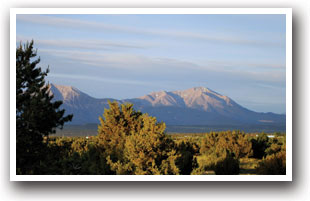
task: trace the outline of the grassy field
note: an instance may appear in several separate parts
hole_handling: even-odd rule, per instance
[[[256,175],[256,170],[255,170],[259,163],[259,162],[263,161],[261,159],[249,158],[241,158],[240,161],[240,171],[239,175]],[[206,172],[202,175],[215,175],[215,172],[211,170],[207,171],[204,171]]]
[[[256,175],[255,170],[259,163],[259,162],[263,161],[261,159],[251,158],[241,158],[240,161],[240,175]]]
[[[239,175],[256,175],[256,170],[255,170],[259,163],[259,162],[263,161],[261,159],[249,158],[241,158],[240,161],[240,171]],[[204,171],[206,172],[202,175],[215,175],[215,172],[211,170],[209,171]]]

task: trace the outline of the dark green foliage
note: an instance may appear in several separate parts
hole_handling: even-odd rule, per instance
[[[247,136],[239,131],[224,131],[222,132],[215,132],[207,133],[201,142],[200,155],[197,159],[198,159],[199,167],[193,172],[196,174],[203,174],[207,171],[213,170],[216,174],[223,174],[228,175],[235,174],[239,174],[239,158],[247,157],[252,155],[252,145]]]
[[[215,151],[207,154],[203,154],[197,158],[198,160],[199,167],[194,170],[192,174],[199,174],[197,175],[205,174],[206,171],[214,171],[216,175],[217,174],[222,175],[230,175],[239,174],[239,159],[235,157],[233,153],[232,153],[228,150],[227,149],[218,147],[218,149],[214,150]]]
[[[222,158],[216,162],[215,167],[214,165],[214,170],[216,175],[238,175],[239,173],[239,159],[235,158],[234,155],[227,150],[226,151],[226,152]]]
[[[48,72],[48,68],[44,73],[37,65],[40,61],[40,58],[35,59],[36,55],[36,51],[33,50],[33,41],[23,46],[21,44],[16,50],[16,147],[17,159],[16,164],[17,170],[17,174],[41,174],[42,168],[40,167],[42,164],[46,154],[48,152],[46,143],[43,143],[43,137],[55,132],[56,127],[62,127],[64,123],[72,119],[72,115],[64,117],[64,110],[60,110],[59,108],[62,103],[61,101],[52,102],[53,96],[49,95],[48,87],[45,83],[44,79]]]
[[[76,175],[100,175],[109,174],[113,173],[110,170],[106,160],[104,154],[99,152],[97,148],[93,146],[90,146],[87,151],[83,151],[81,154],[77,152],[75,152],[59,161],[61,163],[62,167],[62,172],[59,174]]]
[[[41,174],[62,175],[91,175],[108,174],[112,174],[108,165],[107,164],[106,157],[97,137],[95,137],[90,140],[83,138],[53,138],[49,140],[48,149],[50,153],[46,155],[46,159],[42,165],[44,165],[44,169],[45,171]]]
[[[256,173],[262,175],[285,175],[286,173],[286,141],[285,137],[281,136],[280,138],[270,139],[270,147],[266,149],[265,153],[266,152],[267,156],[263,158],[262,162],[259,163],[259,165],[256,170]]]
[[[271,155],[269,155],[265,158],[263,160],[259,165],[256,170],[257,172],[257,174],[264,175],[285,175],[286,173],[286,151],[284,150],[282,151],[281,151]]]
[[[277,135],[274,135],[279,137],[276,137],[269,139],[270,145],[265,151],[266,156],[267,155],[271,155],[279,152],[282,150],[286,150],[285,149],[286,144],[285,137]]]
[[[258,137],[251,140],[252,143],[253,155],[254,158],[258,158],[260,159],[266,156],[266,149],[270,147],[270,143],[267,134],[263,133],[262,133],[258,135]]]
[[[197,159],[193,156],[197,154],[198,154],[198,150],[195,148],[199,146],[195,143],[191,141],[186,140],[182,140],[177,146],[178,153],[179,153],[182,155],[177,159],[176,164],[180,171],[180,174],[184,175],[188,175],[191,174],[192,170],[198,167]]]

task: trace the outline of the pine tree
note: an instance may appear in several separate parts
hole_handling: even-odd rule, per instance
[[[104,114],[104,120],[101,116],[99,119],[101,123],[98,128],[99,137],[102,144],[105,149],[105,151],[110,157],[112,161],[122,160],[124,149],[126,136],[131,135],[132,132],[136,132],[141,128],[140,121],[142,113],[141,112],[137,112],[133,110],[133,105],[129,104],[123,104],[120,108],[116,101],[114,102],[109,102],[110,109],[105,109]]]
[[[49,87],[45,82],[45,77],[48,74],[49,70],[44,71],[36,65],[40,62],[40,58],[36,58],[37,53],[33,48],[33,40],[29,44],[28,42],[23,46],[21,43],[16,50],[16,137],[17,159],[16,163],[17,169],[17,174],[40,174],[40,164],[44,161],[44,156],[47,146],[43,141],[43,137],[53,133],[55,133],[57,127],[63,128],[62,127],[66,121],[71,121],[73,115],[64,116],[65,111],[59,109],[62,103],[61,101],[52,101],[53,97],[49,92]]]

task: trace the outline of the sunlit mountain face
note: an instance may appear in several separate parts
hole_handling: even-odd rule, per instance
[[[181,91],[172,91],[168,92],[164,91],[154,92],[138,98],[118,100],[110,98],[98,99],[90,96],[73,87],[60,85],[50,84],[50,93],[54,95],[54,100],[59,100],[63,101],[62,108],[66,109],[66,114],[74,114],[72,124],[76,124],[99,123],[98,117],[103,115],[104,108],[108,108],[108,100],[120,103],[132,103],[135,109],[156,117],[158,121],[162,121],[169,125],[239,125],[248,124],[285,125],[286,116],[272,113],[260,113],[249,110],[243,107],[228,97],[220,94],[208,88],[202,87],[196,87]]]

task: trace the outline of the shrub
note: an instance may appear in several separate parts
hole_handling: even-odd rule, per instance
[[[230,175],[239,174],[239,159],[235,157],[233,153],[226,149],[220,149],[220,148],[215,151],[209,154],[204,154],[200,156],[197,157],[197,162],[198,160],[199,167],[194,170],[192,174],[203,174],[207,171],[211,170],[215,172],[215,174],[222,175]]]
[[[262,133],[258,135],[258,137],[251,140],[252,143],[253,155],[254,158],[258,158],[261,159],[266,156],[266,152],[264,151],[270,147],[270,143],[267,134],[263,133]]]
[[[231,152],[236,158],[247,157],[252,155],[252,145],[245,134],[238,131],[227,131],[223,132],[216,132],[218,133],[213,132],[206,134],[205,138],[203,138],[201,145],[200,154],[204,154],[208,153],[209,154],[215,151],[215,149],[221,149],[219,150],[225,149]]]
[[[263,160],[259,165],[256,170],[257,172],[257,174],[264,175],[285,175],[286,173],[286,151],[284,150],[277,153],[270,155],[269,155],[265,158]]]
[[[271,155],[277,153],[281,151],[282,147],[281,145],[273,143],[274,144],[269,145],[271,146],[265,150],[265,154],[267,155]]]
[[[194,143],[190,141],[184,140],[183,140],[177,144],[177,152],[181,154],[179,158],[177,159],[176,163],[180,171],[180,174],[185,175],[190,175],[193,169],[198,167],[198,164],[196,158],[193,156],[198,152],[196,147],[199,146]]]
[[[228,151],[226,151],[226,154],[216,162],[214,169],[216,175],[238,175],[239,173],[239,159],[235,158],[233,154]]]
[[[82,137],[77,137],[73,138],[54,138],[50,139],[48,145],[49,151],[44,161],[41,165],[46,170],[41,174],[60,175],[82,175],[111,174],[110,168],[106,161],[106,157],[103,150],[104,150],[100,145],[98,139],[94,138],[90,141]]]
[[[122,104],[121,106],[116,102],[109,102],[110,108],[104,110],[104,118],[100,118],[101,125],[98,128],[98,136],[103,147],[104,145],[107,162],[111,169],[116,174],[137,174],[141,175],[148,174],[180,174],[180,169],[176,166],[176,161],[181,157],[181,153],[177,153],[176,146],[173,140],[164,133],[165,129],[165,123],[157,123],[156,117],[151,117],[147,114],[143,114],[134,110],[132,104]]]

